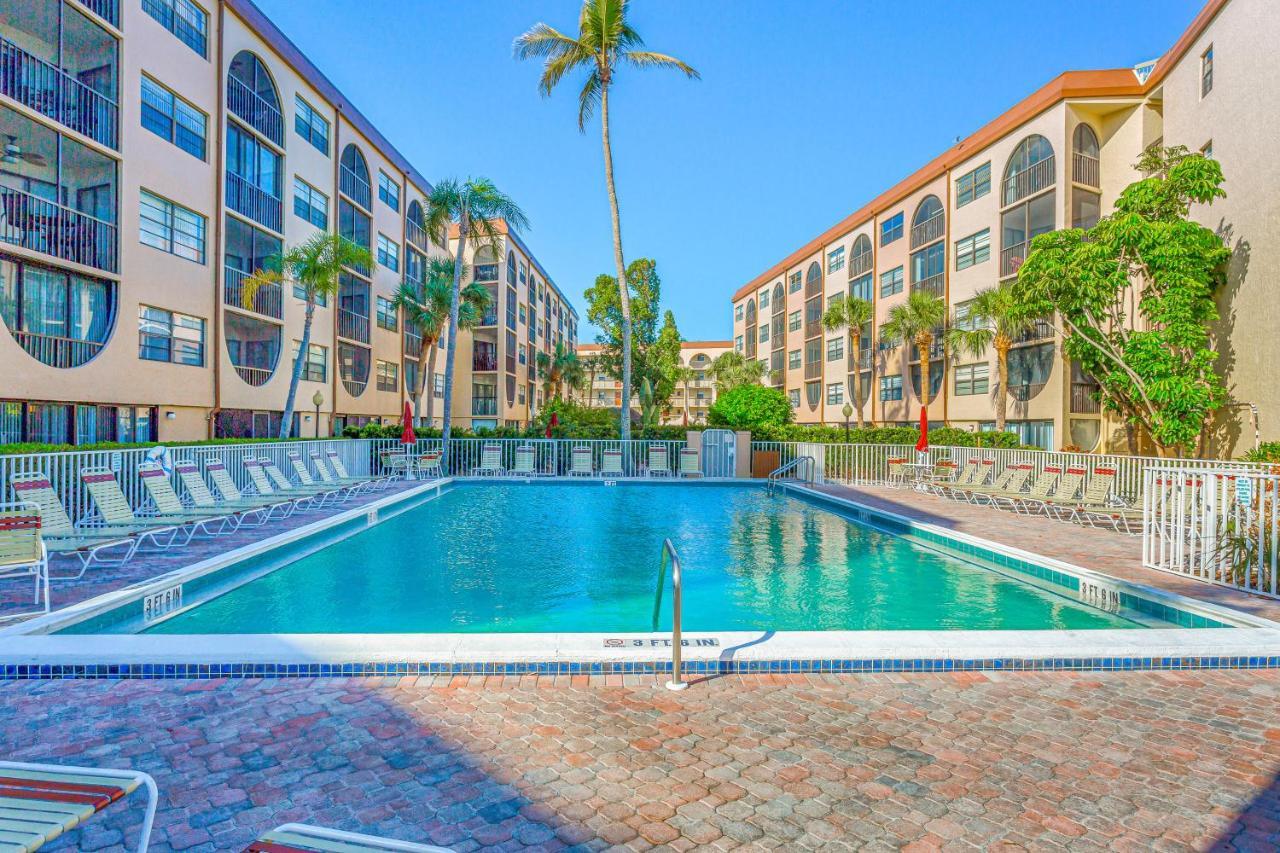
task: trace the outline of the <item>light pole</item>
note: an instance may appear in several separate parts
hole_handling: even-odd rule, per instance
[[[850,403],[846,402],[841,410],[844,417],[845,441],[847,444],[849,441],[849,422],[854,410]]]
[[[318,440],[319,434],[320,409],[324,402],[324,397],[321,391],[319,389],[313,394],[312,401],[315,408],[315,436]]]

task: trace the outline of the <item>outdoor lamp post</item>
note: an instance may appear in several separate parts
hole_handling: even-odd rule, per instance
[[[854,410],[850,403],[846,402],[841,410],[844,417],[845,441],[849,443],[850,419]]]
[[[324,402],[324,397],[321,391],[317,390],[313,395],[312,402],[315,408],[315,436],[318,440],[319,434],[320,409]]]

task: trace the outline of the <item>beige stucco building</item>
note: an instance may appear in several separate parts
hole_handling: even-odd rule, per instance
[[[376,261],[367,269],[348,269],[335,299],[317,309],[292,428],[306,436],[379,419],[398,422],[421,342],[390,304],[401,281],[421,279],[426,259],[449,248],[432,242],[421,226],[430,184],[249,0],[28,0],[0,6],[0,201],[0,441],[88,442],[275,435],[303,328],[305,303],[289,287],[263,287],[246,301],[244,279],[270,257],[324,229],[368,246]],[[455,422],[465,425],[527,420],[527,410],[514,403],[495,414],[475,412],[472,343],[458,366]],[[504,254],[537,271],[538,286],[551,279],[514,234],[507,236]],[[577,327],[572,308],[555,290],[556,331],[572,343]],[[534,311],[533,291],[519,290],[520,312]],[[506,397],[519,397],[508,380]]]
[[[1015,277],[1031,238],[1050,229],[1091,226],[1138,175],[1132,167],[1145,147],[1158,142],[1203,151],[1222,162],[1227,198],[1194,214],[1221,234],[1234,251],[1217,343],[1234,401],[1219,430],[1218,449],[1232,453],[1252,445],[1249,403],[1262,409],[1262,438],[1280,438],[1280,396],[1274,378],[1280,355],[1268,309],[1280,263],[1280,223],[1276,199],[1280,168],[1266,149],[1280,119],[1267,105],[1280,103],[1280,69],[1271,46],[1280,42],[1280,17],[1269,0],[1211,0],[1173,47],[1157,60],[1129,69],[1066,72],[738,289],[733,296],[734,345],[746,355],[767,362],[771,382],[789,394],[799,423],[843,424],[842,407],[852,401],[854,370],[862,372],[863,415],[879,424],[915,424],[920,414],[920,361],[913,345],[900,346],[879,334],[890,310],[917,289],[946,298],[955,319],[977,291]],[[1071,445],[1087,450],[1126,444],[1122,429],[1101,414],[1091,391],[1096,383],[1065,360],[1051,324],[1043,324],[1017,343],[1010,356],[1009,419],[1024,441],[1053,449]],[[954,357],[939,343],[931,354],[930,420],[978,430],[994,425],[995,358]],[[874,303],[876,319],[863,330],[861,353],[847,352],[848,336],[822,329],[823,309],[837,294],[854,294]]]
[[[688,424],[706,424],[709,409],[716,399],[716,388],[709,371],[712,363],[719,355],[732,349],[733,341],[682,341],[681,346],[681,365],[689,370],[688,379],[677,384],[667,405],[662,411],[662,424],[677,425]],[[586,398],[586,404],[591,406],[619,408],[621,404],[621,382],[596,369],[591,375],[591,381]],[[601,351],[600,344],[582,344],[577,347],[578,356],[590,363]],[[633,390],[632,407],[639,410],[638,391]]]

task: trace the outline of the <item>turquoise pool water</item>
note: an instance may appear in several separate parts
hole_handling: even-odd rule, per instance
[[[592,484],[461,484],[432,500],[152,627],[147,633],[649,632],[661,539],[671,537],[684,563],[685,630],[1068,629],[1141,627],[1137,623],[1079,604],[1065,588],[1061,595],[844,518],[818,506],[757,488],[723,485],[604,485]],[[661,627],[670,627],[670,594],[665,595]]]

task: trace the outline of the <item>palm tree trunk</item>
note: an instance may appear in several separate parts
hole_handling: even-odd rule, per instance
[[[923,408],[927,409],[930,401],[930,361],[929,352],[931,341],[931,336],[919,336],[916,341],[921,359],[921,382],[920,397]]]
[[[861,430],[863,426],[862,407],[861,368],[860,361],[860,333],[851,332],[849,337],[854,363],[854,380],[853,389],[856,427]]]
[[[423,397],[426,397],[426,426],[433,426],[434,392],[433,376],[437,349],[434,341],[423,339],[419,360],[419,385],[418,402],[420,411]]]
[[[464,205],[459,218],[459,237],[457,250],[455,254],[448,326],[448,340],[446,357],[442,423],[442,465],[445,471],[450,470],[449,445],[452,416],[452,397],[457,346],[461,280],[464,252],[469,230],[469,216],[468,211]]]
[[[998,391],[995,414],[995,428],[997,432],[1003,432],[1006,426],[1007,414],[1007,388],[1009,343],[997,341],[995,345],[997,356],[997,369]]]
[[[289,437],[296,400],[297,391],[303,368],[303,362],[309,350],[309,344],[315,304],[313,298],[308,298],[304,321],[304,327],[297,357],[294,361],[291,379],[280,426],[279,439],[285,439]],[[317,431],[320,424],[316,423]]]
[[[608,197],[610,205],[614,251],[622,319],[622,395],[620,437],[623,442],[630,440],[631,367],[632,363],[631,340],[632,325],[629,286],[627,281],[621,237],[620,218],[614,176],[609,126],[609,82],[606,77],[602,87],[601,108],[603,154]]]
[[[684,399],[684,426],[688,427],[689,421],[689,411],[690,407],[688,378],[686,378],[683,383]]]

